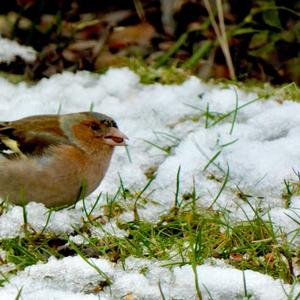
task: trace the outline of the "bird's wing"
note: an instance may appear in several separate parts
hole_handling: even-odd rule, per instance
[[[60,127],[58,116],[54,115],[44,115],[42,116],[34,116],[10,122],[0,122],[0,153],[1,153],[9,158],[20,156],[40,155],[46,151],[50,146],[62,144],[71,144],[68,138]]]

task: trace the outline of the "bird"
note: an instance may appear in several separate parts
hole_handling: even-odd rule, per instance
[[[5,201],[7,200],[17,205],[25,205],[31,201],[44,204],[47,208],[53,208],[69,206],[75,203],[80,199],[92,193],[99,185],[104,177],[109,165],[115,146],[125,146],[127,136],[119,130],[116,122],[110,117],[104,114],[96,112],[79,112],[59,115],[35,115],[12,121],[0,122],[0,197]]]

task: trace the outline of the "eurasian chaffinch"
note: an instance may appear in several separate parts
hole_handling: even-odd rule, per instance
[[[56,207],[73,204],[79,197],[80,191],[85,190],[84,197],[95,190],[102,180],[108,168],[113,151],[114,146],[123,146],[127,137],[119,130],[115,121],[106,115],[94,112],[81,112],[62,115],[37,115],[10,122],[0,122],[0,197],[20,205],[25,204],[31,201],[44,203],[48,207]]]

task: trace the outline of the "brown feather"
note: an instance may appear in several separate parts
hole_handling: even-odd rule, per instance
[[[34,116],[10,122],[0,122],[0,150],[6,158],[0,157],[0,197],[16,204],[23,204],[32,201],[44,203],[48,207],[55,207],[72,204],[77,200],[80,189],[85,186],[85,196],[95,190],[102,180],[108,168],[114,147],[125,145],[124,140],[126,136],[117,129],[117,125],[110,117],[97,113],[84,112],[64,115],[50,115]]]
[[[6,144],[4,140],[8,138],[16,142],[21,152],[26,155],[39,155],[45,152],[50,146],[62,144],[71,144],[71,143],[60,127],[59,124],[58,116],[54,115],[45,115],[41,116],[33,116],[10,122],[0,122],[0,151],[3,152],[3,150],[12,150],[13,152],[17,152]]]

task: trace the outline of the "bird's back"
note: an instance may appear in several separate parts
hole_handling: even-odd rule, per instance
[[[0,122],[0,152],[10,158],[15,157],[11,155],[9,157],[6,153],[11,153],[29,155],[39,155],[46,151],[49,146],[61,144],[70,144],[70,143],[67,137],[61,129],[59,125],[59,117],[56,115],[42,115],[40,116],[33,116],[9,122]]]

